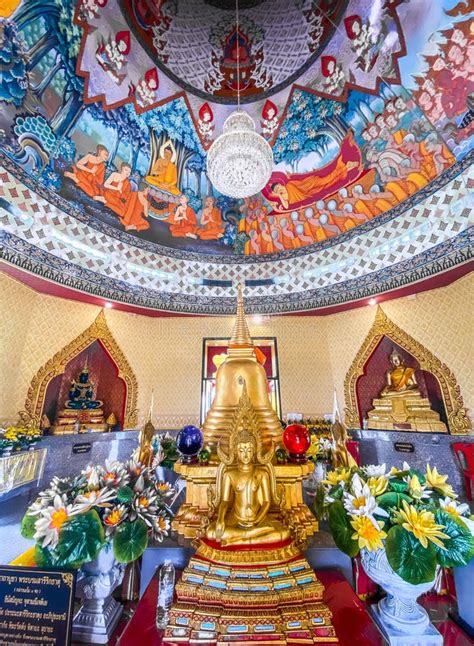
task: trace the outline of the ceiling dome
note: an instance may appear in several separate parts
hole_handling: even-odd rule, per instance
[[[291,0],[240,2],[240,29],[236,29],[233,3],[204,0],[80,0],[24,0],[18,5],[12,2],[0,27],[0,58],[3,62],[0,101],[0,206],[2,255],[10,268],[88,297],[111,300],[142,310],[194,313],[232,313],[235,284],[245,281],[249,312],[335,311],[386,294],[413,292],[466,270],[471,256],[468,216],[473,202],[468,189],[474,137],[470,52],[472,16],[465,5],[442,2]],[[243,108],[272,152],[274,161],[268,182],[250,198],[229,198],[214,187],[207,166],[211,148],[223,133],[225,120],[235,111],[237,81],[243,89]],[[239,81],[235,62],[237,53],[243,64]]]

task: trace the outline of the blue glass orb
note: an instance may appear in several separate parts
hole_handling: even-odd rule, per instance
[[[198,454],[203,444],[203,435],[201,430],[197,427],[193,425],[189,425],[182,428],[177,435],[176,442],[177,448],[185,461],[188,461]]]

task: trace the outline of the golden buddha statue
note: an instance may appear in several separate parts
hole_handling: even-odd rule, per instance
[[[408,390],[413,391],[418,391],[418,386],[415,375],[415,369],[406,366],[402,357],[401,354],[394,349],[390,356],[390,362],[392,367],[386,374],[387,384],[380,395],[383,397],[387,396],[391,397],[395,397],[399,395],[404,395]]]
[[[226,358],[219,366],[216,375],[216,393],[210,409],[207,414],[203,427],[204,444],[210,447],[212,455],[216,456],[217,442],[225,450],[234,412],[237,408],[239,400],[242,394],[242,378],[246,383],[249,397],[255,410],[258,419],[262,442],[265,448],[270,447],[273,441],[276,445],[281,444],[282,434],[281,424],[270,402],[268,391],[268,383],[265,369],[257,359],[245,316],[242,290],[240,284],[237,289],[237,311],[235,323]]]
[[[233,544],[263,544],[279,542],[290,538],[290,532],[278,518],[272,518],[269,514],[272,507],[280,510],[281,498],[278,494],[274,466],[270,463],[274,453],[273,448],[263,455],[258,430],[258,423],[247,393],[246,387],[244,382],[240,406],[234,418],[234,426],[229,437],[229,451],[226,455],[219,443],[218,452],[221,464],[218,470],[213,505],[217,517],[208,527],[206,537],[225,546]]]
[[[347,448],[348,435],[347,430],[340,420],[336,417],[330,429],[333,440],[332,461],[334,467],[340,467],[351,468],[357,465],[356,461],[349,452]]]
[[[155,429],[150,418],[140,432],[139,439],[138,461],[150,468],[153,461],[154,455],[152,444],[153,438],[155,434]]]
[[[390,356],[391,367],[386,374],[386,385],[381,392],[379,398],[373,400],[374,408],[368,412],[368,425],[369,429],[418,431],[431,432],[447,432],[447,428],[436,411],[432,410],[429,399],[422,397],[415,374],[415,369],[406,365],[400,353],[394,348]]]

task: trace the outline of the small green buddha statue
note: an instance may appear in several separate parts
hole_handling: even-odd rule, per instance
[[[94,391],[94,385],[89,379],[89,372],[87,362],[76,380],[72,380],[69,392],[69,398],[65,405],[65,409],[82,410],[92,410],[101,408],[104,402],[93,399]]]

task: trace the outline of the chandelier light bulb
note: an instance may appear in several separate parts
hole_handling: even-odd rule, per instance
[[[245,112],[239,109],[229,115],[223,125],[223,133],[216,139],[208,150],[207,159],[207,170],[209,178],[215,188],[224,195],[234,198],[245,198],[256,194],[262,190],[269,180],[273,169],[273,152],[267,141],[255,131],[255,124],[252,118]]]

